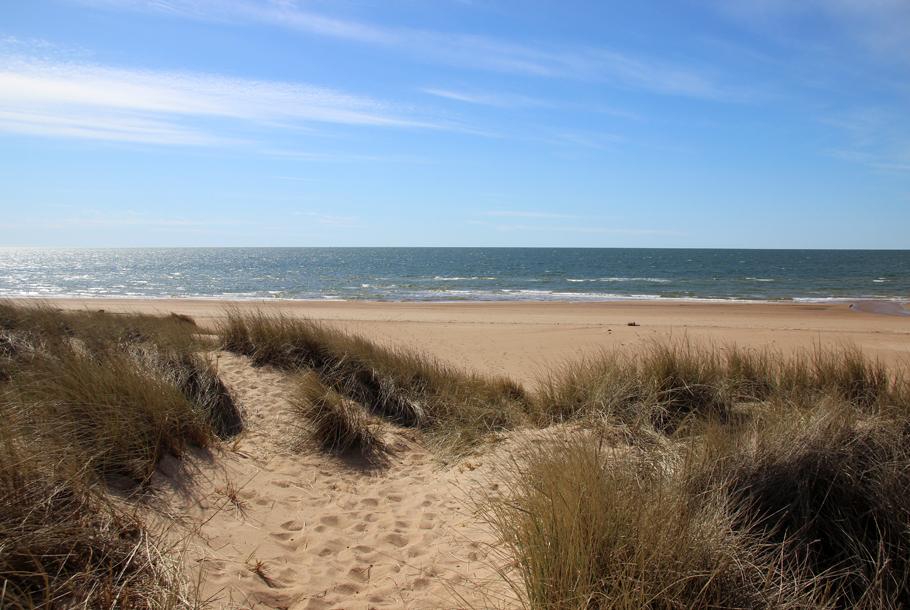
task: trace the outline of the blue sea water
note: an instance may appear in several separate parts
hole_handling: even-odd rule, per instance
[[[862,299],[910,300],[910,251],[865,251],[682,249],[396,248],[13,249],[0,249],[0,297],[173,297],[317,299],[427,301],[487,300],[601,300],[646,299],[801,300]]]

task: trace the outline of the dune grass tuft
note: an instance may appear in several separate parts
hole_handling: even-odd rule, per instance
[[[177,566],[132,510],[118,505],[90,486],[76,469],[61,467],[59,457],[41,452],[42,447],[25,445],[6,428],[0,437],[0,607],[27,610],[42,608],[146,608],[153,609],[188,608],[192,606]]]
[[[808,595],[802,584],[785,589],[774,565],[761,563],[748,536],[732,530],[727,510],[719,495],[694,504],[681,481],[667,474],[674,468],[673,456],[606,448],[593,435],[582,433],[535,444],[503,477],[502,495],[490,500],[482,514],[499,534],[512,567],[504,574],[524,607],[556,610],[669,608],[742,608],[787,607],[787,598],[797,607]]]
[[[593,416],[606,416],[630,423],[646,423],[663,432],[673,432],[694,420],[724,420],[731,417],[736,406],[743,403],[768,402],[807,404],[822,398],[837,398],[864,410],[910,409],[910,392],[907,380],[900,371],[889,370],[882,363],[869,359],[856,348],[816,349],[785,357],[779,353],[735,348],[700,347],[683,341],[652,344],[639,353],[606,352],[558,367],[541,380],[536,398],[536,419],[541,426]]]
[[[379,421],[369,415],[362,406],[340,395],[332,389],[324,385],[315,373],[309,372],[300,376],[293,404],[303,420],[307,422],[306,428],[309,436],[319,446],[325,450],[339,455],[355,452],[370,461],[378,460],[385,448],[382,438],[382,427]]]
[[[748,533],[774,552],[791,571],[805,570],[827,591],[826,601],[839,608],[894,608],[910,606],[910,424],[907,413],[895,417],[864,414],[849,403],[826,401],[802,410],[778,407],[740,431],[712,430],[697,445],[694,465],[687,474],[692,497],[698,497],[706,489],[719,490],[736,509],[731,524],[734,530]]]
[[[91,463],[96,473],[103,478],[114,476],[125,477],[139,484],[148,479],[161,457],[167,454],[180,455],[188,443],[204,448],[210,443],[211,433],[204,419],[194,406],[175,385],[145,369],[125,355],[111,353],[95,357],[71,350],[34,362],[9,382],[0,411],[6,420],[18,422],[20,432],[35,441],[51,446],[61,453],[70,452]]]
[[[97,312],[62,312],[43,306],[24,306],[0,301],[0,471],[0,608],[184,608],[193,605],[184,595],[178,567],[140,519],[141,496],[131,493],[144,488],[160,459],[167,454],[180,454],[189,446],[204,447],[239,430],[242,423],[231,397],[210,363],[197,352],[204,347],[191,321],[167,316],[122,316]],[[116,500],[109,492],[115,489],[129,493]]]
[[[606,448],[591,431],[577,429],[554,441],[534,444],[504,475],[504,491],[488,500],[484,514],[497,531],[515,568],[505,574],[526,607],[568,609],[595,608],[901,608],[910,606],[910,414],[870,413],[838,396],[798,407],[773,403],[757,409],[752,418],[731,425],[716,421],[681,441],[642,448],[622,445]]]
[[[51,343],[78,341],[91,352],[129,344],[150,343],[164,349],[174,349],[185,352],[195,351],[206,346],[204,340],[197,334],[198,329],[192,320],[173,315],[161,316],[138,314],[124,314],[82,310],[62,311],[43,304],[20,305],[9,301],[0,301],[0,330],[23,331]]]
[[[525,421],[529,400],[522,388],[509,380],[489,378],[460,371],[427,355],[383,346],[313,321],[257,313],[245,314],[229,310],[219,331],[223,348],[249,356],[255,364],[276,366],[288,370],[313,370],[325,384],[341,395],[365,406],[374,413],[401,425],[421,428],[446,447],[463,449],[472,445],[489,432],[513,428]]]
[[[0,302],[1,346],[0,350],[7,381],[0,387],[0,412],[9,421],[19,422],[18,433],[61,454],[70,453],[91,463],[96,474],[105,479],[115,476],[141,484],[149,478],[160,458],[167,454],[180,455],[188,445],[206,448],[215,437],[227,438],[243,428],[239,410],[209,361],[198,354],[193,324],[172,317],[124,316],[94,312],[60,312],[44,307],[22,307]]]
[[[164,351],[146,346],[131,347],[128,353],[140,364],[179,390],[206,422],[216,436],[221,439],[228,439],[240,433],[243,428],[242,415],[229,390],[220,378],[216,369],[211,360],[199,354],[175,351]]]
[[[539,423],[544,425],[593,415],[613,417],[623,421],[639,424],[646,422],[661,431],[672,432],[684,424],[693,416],[724,418],[730,408],[731,382],[719,353],[698,348],[684,342],[652,345],[639,354],[623,354],[619,352],[607,352],[575,362],[568,362],[553,371],[540,382],[537,399]],[[736,357],[739,366],[744,366],[745,356],[737,351]]]

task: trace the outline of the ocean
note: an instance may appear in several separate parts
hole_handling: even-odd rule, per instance
[[[613,249],[552,248],[186,248],[136,249],[52,249],[0,248],[0,297],[191,297],[200,298],[419,301],[695,299],[699,300],[818,301],[862,299],[910,300],[910,251],[850,250]]]

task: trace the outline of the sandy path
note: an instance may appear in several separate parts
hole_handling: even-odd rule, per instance
[[[389,432],[395,452],[387,469],[371,471],[313,451],[291,451],[288,441],[296,427],[286,399],[290,381],[285,375],[267,368],[252,368],[244,358],[220,352],[218,359],[221,375],[245,412],[248,430],[210,461],[193,460],[191,481],[182,475],[161,477],[156,482],[171,509],[200,529],[188,552],[189,565],[196,565],[203,575],[202,597],[214,599],[214,607],[243,608],[463,608],[462,595],[477,608],[493,605],[479,593],[491,594],[503,587],[492,582],[492,573],[485,561],[485,545],[492,540],[463,501],[466,491],[479,484],[479,475],[463,465],[447,469],[400,431]],[[228,499],[235,488],[237,504]]]

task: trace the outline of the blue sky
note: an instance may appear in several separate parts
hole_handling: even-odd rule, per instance
[[[910,4],[904,0],[683,0],[628,2],[454,0],[0,0],[0,246],[333,246],[337,245],[910,248]]]

